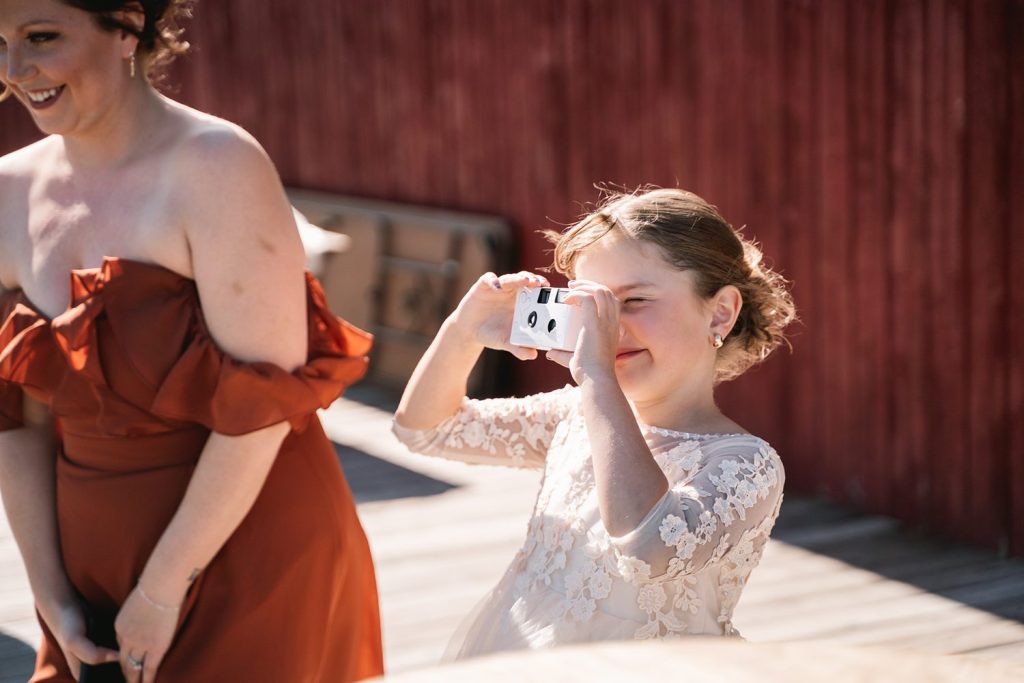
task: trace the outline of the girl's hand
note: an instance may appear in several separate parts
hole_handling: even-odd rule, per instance
[[[74,602],[59,605],[54,613],[45,615],[46,623],[61,649],[70,670],[76,681],[80,676],[82,663],[96,665],[119,661],[119,652],[95,645],[86,635],[86,623],[81,606]]]
[[[120,658],[122,671],[128,683],[152,683],[164,656],[169,648],[177,627],[180,608],[165,609],[154,605],[142,596],[138,585],[129,595],[115,620],[115,628],[120,648]],[[142,662],[142,668],[138,667],[137,662]]]
[[[548,359],[569,368],[575,382],[580,385],[586,378],[615,378],[615,360],[621,333],[619,324],[620,302],[608,288],[590,281],[573,281],[569,283],[571,291],[564,301],[580,307],[583,318],[581,331],[574,351],[550,350],[547,354]]]
[[[508,351],[521,360],[530,360],[537,357],[536,349],[511,345],[509,341],[517,292],[521,287],[549,287],[548,281],[542,276],[523,271],[519,273],[499,276],[489,272],[480,277],[466,294],[449,320],[460,332],[462,337],[486,348]]]

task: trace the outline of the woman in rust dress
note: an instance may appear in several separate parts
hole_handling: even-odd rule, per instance
[[[130,681],[348,681],[379,674],[382,667],[377,595],[370,553],[347,484],[314,411],[329,404],[365,371],[369,337],[330,314],[317,281],[304,271],[301,244],[279,179],[260,145],[238,127],[172,102],[149,85],[151,72],[181,49],[175,24],[185,7],[174,0],[133,2],[3,0],[0,4],[0,98],[18,100],[46,137],[0,159],[0,480],[5,508],[28,571],[44,636],[32,682],[92,679],[118,672]]]

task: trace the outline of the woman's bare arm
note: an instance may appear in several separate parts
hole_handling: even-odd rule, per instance
[[[74,592],[65,572],[61,556],[56,515],[55,488],[55,465],[57,446],[52,418],[46,405],[26,397],[23,410],[25,427],[0,432],[0,490],[5,511],[24,563],[36,603],[44,619],[51,625],[60,606],[75,601]]]
[[[290,372],[305,363],[308,349],[304,254],[291,209],[272,163],[256,142],[242,130],[223,125],[212,125],[186,144],[176,176],[188,183],[181,211],[191,252],[192,268],[208,330],[221,350],[238,360],[271,362]],[[257,498],[290,427],[285,421],[237,437],[213,432],[204,447],[181,504],[150,555],[135,590],[129,595],[115,622],[125,675],[133,674],[129,658],[144,655],[143,680],[152,681],[177,629],[177,610],[193,580],[237,529]]]
[[[228,355],[243,361],[269,361],[289,371],[306,362],[307,344],[304,256],[292,213],[273,165],[258,144],[240,129],[215,128],[199,136],[185,153],[184,169],[193,182],[187,234],[192,254],[192,264],[206,323],[217,345]],[[289,427],[285,422],[239,436],[211,433],[182,503],[150,557],[140,581],[149,596],[160,602],[179,604],[196,573],[208,563],[241,522],[256,499]]]

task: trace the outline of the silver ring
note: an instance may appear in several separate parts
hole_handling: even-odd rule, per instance
[[[145,655],[142,656],[144,657],[140,660],[135,659],[132,655],[128,654],[126,658],[129,665],[132,669],[138,671],[142,669],[144,664]]]

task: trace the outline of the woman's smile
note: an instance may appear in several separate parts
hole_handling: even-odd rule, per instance
[[[26,89],[21,90],[26,96],[32,109],[37,110],[47,109],[55,104],[65,90],[65,86],[62,85],[54,88],[30,90]]]

